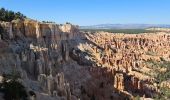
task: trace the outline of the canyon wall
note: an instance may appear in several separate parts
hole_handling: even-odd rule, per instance
[[[41,87],[40,88],[35,90],[38,91],[42,91],[47,94],[55,97],[56,98],[58,97],[63,100],[74,100],[70,98],[76,98],[72,96],[71,95],[69,83],[64,79],[64,74],[57,70],[56,72],[57,66],[65,63],[70,60],[69,53],[70,49],[71,49],[69,45],[70,41],[74,41],[78,38],[82,38],[83,36],[79,31],[78,26],[76,26],[69,24],[59,25],[51,23],[42,23],[34,20],[28,19],[24,19],[26,20],[15,20],[11,22],[0,22],[1,29],[0,38],[0,48],[1,46],[0,53],[0,74],[9,74],[14,70],[19,73],[19,74],[23,80],[23,82],[25,86],[32,90],[35,88]],[[34,84],[33,80],[34,81],[38,81],[38,85],[31,88],[30,84]]]
[[[37,99],[38,100],[80,100],[123,100],[128,98],[133,100],[135,96],[146,97],[152,98],[155,93],[160,93],[159,84],[155,76],[161,71],[167,73],[168,69],[156,65],[161,62],[170,61],[170,35],[166,31],[154,33],[132,34],[115,33],[115,34],[104,32],[97,32],[93,33],[87,32],[80,32],[77,26],[70,24],[59,25],[52,23],[44,23],[29,19],[23,20],[15,20],[11,22],[0,22],[0,78],[2,74],[9,74],[15,71],[21,77],[21,81],[27,89],[27,91],[34,91],[37,97],[31,97],[31,100]],[[160,86],[166,86],[170,84],[165,81]],[[158,68],[154,68],[155,65]]]

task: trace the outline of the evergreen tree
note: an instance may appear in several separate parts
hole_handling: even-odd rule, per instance
[[[10,10],[7,10],[3,8],[1,8],[0,11],[0,21],[5,21],[9,22],[13,20],[20,19],[22,20],[23,19],[27,17],[25,16],[21,13],[20,12],[16,12],[16,13]]]

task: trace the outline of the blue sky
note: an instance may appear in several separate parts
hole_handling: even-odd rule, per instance
[[[170,0],[0,0],[0,7],[3,7],[7,9],[15,11],[19,11],[29,17],[35,19],[42,21],[43,20],[55,21],[57,23],[61,23],[70,22],[74,24],[82,25],[86,25],[107,24],[107,23],[114,24],[119,24],[117,23],[124,24],[134,23],[139,24],[170,24]]]

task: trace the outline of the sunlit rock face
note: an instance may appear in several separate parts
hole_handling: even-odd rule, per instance
[[[49,76],[44,75],[46,74],[40,74],[38,78],[38,80],[43,88],[43,92],[44,91],[49,94],[53,96],[62,96],[67,97],[64,99],[69,100],[71,100],[71,95],[69,83],[66,82],[64,78],[64,74],[62,73],[58,73],[55,77]]]
[[[93,74],[98,75],[98,73],[103,73],[105,68],[106,70],[107,68],[106,73],[110,73],[111,69],[113,73],[110,75],[114,76],[107,85],[113,84],[113,88],[114,88],[120,92],[122,92],[122,98],[125,97],[133,98],[133,96],[137,96],[138,95],[144,98],[153,98],[154,94],[159,94],[161,90],[159,86],[164,87],[162,86],[167,86],[168,88],[168,81],[165,85],[165,82],[161,83],[162,84],[159,83],[160,79],[155,76],[159,76],[161,72],[168,73],[167,69],[168,68],[164,67],[169,65],[166,63],[170,61],[169,56],[170,55],[169,48],[170,44],[169,37],[170,36],[168,31],[163,31],[161,32],[159,31],[155,33],[131,34],[115,33],[114,34],[105,32],[103,32],[87,33],[86,35],[88,40],[90,40],[89,44],[84,44],[79,47],[83,48],[87,48],[84,50],[90,52],[90,55],[92,55],[91,61],[95,62],[95,67],[99,67],[101,69],[95,71],[92,68],[91,70]],[[105,82],[106,81],[108,76],[104,77],[106,75],[101,75],[100,77],[104,78]],[[165,76],[160,76],[163,77]],[[99,79],[102,80],[104,79]]]
[[[18,73],[19,72],[22,79],[25,80],[30,81],[24,84],[30,89],[35,89],[35,93],[37,91],[41,91],[55,98],[64,100],[73,100],[72,98],[76,99],[78,98],[71,94],[70,86],[68,82],[64,79],[64,75],[62,71],[62,66],[70,60],[69,53],[72,44],[70,46],[70,41],[73,41],[80,36],[78,36],[79,32],[78,27],[70,24],[63,25],[59,25],[50,23],[42,23],[34,20],[28,19],[24,19],[26,20],[15,20],[11,22],[0,22],[0,26],[1,26],[3,30],[0,34],[1,38],[0,39],[0,70],[1,68],[0,74],[6,73],[7,74],[11,73],[13,69],[16,69]],[[33,81],[33,80],[38,82],[37,86]],[[42,87],[40,88],[38,90],[38,87]],[[37,94],[38,96],[41,94]],[[29,85],[34,84],[31,86]],[[69,65],[64,65],[67,66]]]
[[[0,32],[0,76],[4,73],[11,73],[14,69],[20,74],[22,83],[26,86],[27,90],[35,91],[37,100],[80,100],[115,100],[134,99],[134,97],[138,95],[143,98],[150,98],[157,93],[160,93],[159,84],[155,76],[160,72],[165,73],[170,70],[163,66],[155,68],[153,67],[156,66],[155,61],[159,65],[166,61],[170,61],[170,38],[169,31],[164,31],[156,33],[132,34],[115,34],[104,32],[87,33],[79,31],[78,26],[70,24],[59,25],[52,23],[44,23],[29,19],[23,20],[15,20],[11,22],[0,22],[0,26],[2,29]],[[169,87],[169,81],[162,81],[160,87]]]

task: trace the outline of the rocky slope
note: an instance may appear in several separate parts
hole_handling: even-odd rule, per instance
[[[170,47],[170,36],[167,31],[157,33],[139,34],[135,34],[131,35],[127,34],[115,34],[103,32],[89,33],[80,32],[78,27],[70,24],[60,25],[49,23],[43,23],[29,19],[22,20],[15,20],[11,22],[0,22],[1,31],[0,36],[0,75],[12,73],[14,70],[19,73],[21,78],[20,80],[26,88],[28,92],[33,91],[37,96],[28,96],[32,100],[102,100],[115,100],[134,99],[134,97],[139,96],[145,98],[153,98],[155,94],[159,94],[161,90],[159,87],[168,86],[169,82],[165,80],[158,83],[158,74],[161,71],[166,72],[170,70],[166,67],[158,66],[155,69],[153,62],[160,63],[168,62],[170,59],[169,45]]]
[[[3,31],[1,32],[0,39],[0,74],[8,74],[15,70],[20,73],[23,84],[28,88],[26,89],[31,90],[37,93],[37,98],[38,100],[42,99],[47,100],[46,98],[50,99],[56,99],[54,98],[69,100],[76,100],[77,97],[72,94],[70,85],[68,81],[65,77],[69,79],[73,78],[74,80],[69,82],[73,82],[80,77],[78,70],[82,67],[78,68],[79,65],[68,56],[70,52],[78,42],[83,36],[79,31],[77,26],[74,26],[70,24],[60,25],[53,24],[41,23],[37,21],[27,19],[23,21],[17,20],[10,22],[0,22]],[[75,68],[75,70],[71,69]]]

